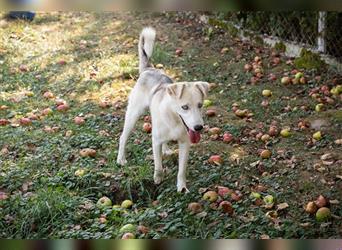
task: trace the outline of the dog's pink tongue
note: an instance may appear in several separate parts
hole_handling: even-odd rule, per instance
[[[191,143],[198,143],[200,141],[201,137],[200,132],[192,131],[194,130],[189,129],[189,135]]]

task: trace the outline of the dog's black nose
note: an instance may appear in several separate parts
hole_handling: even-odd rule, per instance
[[[202,125],[197,125],[195,126],[194,127],[195,131],[200,131],[204,128],[203,127]]]

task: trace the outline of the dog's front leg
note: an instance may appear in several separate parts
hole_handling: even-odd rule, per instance
[[[177,191],[179,192],[183,192],[184,190],[187,194],[189,191],[186,186],[186,170],[189,152],[190,144],[187,142],[179,142],[179,167],[177,179]]]
[[[153,137],[152,138],[152,142],[154,161],[155,168],[154,169],[154,180],[155,184],[160,184],[163,178],[163,174],[162,159],[162,143],[161,143]]]

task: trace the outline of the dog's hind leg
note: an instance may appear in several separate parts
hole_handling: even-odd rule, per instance
[[[187,142],[179,142],[179,168],[177,178],[177,191],[180,192],[184,192],[188,193],[189,191],[186,186],[186,170],[189,153],[190,144]]]
[[[120,165],[125,165],[127,162],[125,155],[126,146],[128,138],[136,123],[139,118],[146,110],[148,106],[141,103],[142,99],[137,95],[136,95],[131,96],[130,101],[128,105],[125,117],[125,121],[124,128],[122,134],[120,138],[119,146],[119,150],[117,158],[117,163]]]

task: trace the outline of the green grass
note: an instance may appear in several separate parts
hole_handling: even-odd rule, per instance
[[[309,82],[305,85],[282,86],[279,79],[295,67],[284,63],[289,58],[281,57],[282,63],[276,67],[270,64],[271,48],[262,48],[264,76],[256,86],[249,83],[252,73],[243,71],[244,64],[252,62],[260,45],[242,43],[215,28],[178,19],[175,13],[158,14],[138,13],[39,13],[32,23],[17,21],[7,23],[0,31],[0,106],[5,105],[9,108],[0,110],[0,119],[8,119],[11,124],[0,127],[0,192],[5,192],[9,198],[0,200],[0,237],[5,238],[121,238],[120,227],[126,224],[143,225],[149,228],[148,234],[136,233],[136,238],[259,238],[265,234],[273,238],[341,238],[341,205],[332,204],[330,208],[335,217],[331,219],[328,228],[303,211],[304,204],[322,194],[332,200],[341,200],[341,167],[341,146],[333,143],[341,137],[341,97],[333,97],[334,104],[326,105],[328,110],[320,113],[313,111],[318,101],[309,96],[311,90],[324,84],[331,86],[340,82],[342,76],[331,71],[303,71]],[[116,164],[118,141],[123,125],[127,97],[138,76],[137,37],[145,24],[157,28],[158,38],[152,60],[153,64],[162,63],[168,74],[179,81],[202,80],[217,83],[217,87],[210,91],[209,99],[213,100],[218,116],[210,118],[204,116],[205,123],[211,127],[217,127],[234,135],[235,141],[228,144],[210,138],[208,133],[203,133],[201,143],[192,147],[188,169],[188,182],[189,194],[176,193],[176,181],[178,160],[176,155],[165,158],[163,163],[167,173],[161,185],[154,185],[151,136],[141,130],[144,119],[140,119],[128,143],[127,152],[128,165],[122,168]],[[234,213],[231,217],[201,199],[203,190],[216,190],[217,185],[240,191],[242,200],[232,202]],[[249,197],[252,190],[259,185],[266,187],[260,195],[274,195],[277,204],[286,202],[290,206],[279,213],[275,221],[265,216],[269,210],[262,206],[257,206]],[[323,119],[331,124],[323,130],[324,138],[319,142],[311,143],[312,129],[298,130],[297,123],[302,120]],[[250,134],[251,129],[265,134],[273,121],[279,129],[290,125],[293,135],[287,139],[277,136],[265,144]],[[100,209],[95,205],[102,196],[108,196],[114,205],[120,205],[123,200],[130,199],[135,203],[131,209],[114,208]],[[67,112],[58,112],[55,99],[45,99],[42,94],[50,90],[56,97],[64,99],[71,106]],[[231,109],[233,102],[255,114],[250,121],[235,116]],[[321,163],[320,156],[329,152],[334,155],[334,163],[319,173],[315,164]],[[194,216],[187,209],[188,203],[197,201],[203,205],[203,213]],[[261,106],[263,89],[270,89],[273,94],[266,109]],[[27,117],[32,112],[39,116],[28,126],[17,125],[20,118]],[[98,152],[95,158],[81,157],[78,152],[84,148],[93,148]],[[225,162],[220,166],[208,164],[208,158],[214,154],[220,154]],[[265,148],[272,150],[272,157],[266,161],[260,158],[258,151]],[[79,126],[74,123],[75,116],[85,117],[85,123]],[[50,108],[54,111],[48,117],[40,115],[44,108]],[[278,79],[273,82],[267,80],[268,73],[274,73]],[[182,56],[175,56],[176,47],[184,49]],[[110,104],[102,109],[99,104],[105,100]],[[19,65],[27,65],[28,71],[22,72]],[[75,172],[81,169],[86,173],[78,177]],[[223,47],[230,48],[225,54],[220,54]],[[311,223],[305,229],[301,223]],[[314,79],[321,74],[321,80]],[[177,144],[170,144],[174,150]]]

